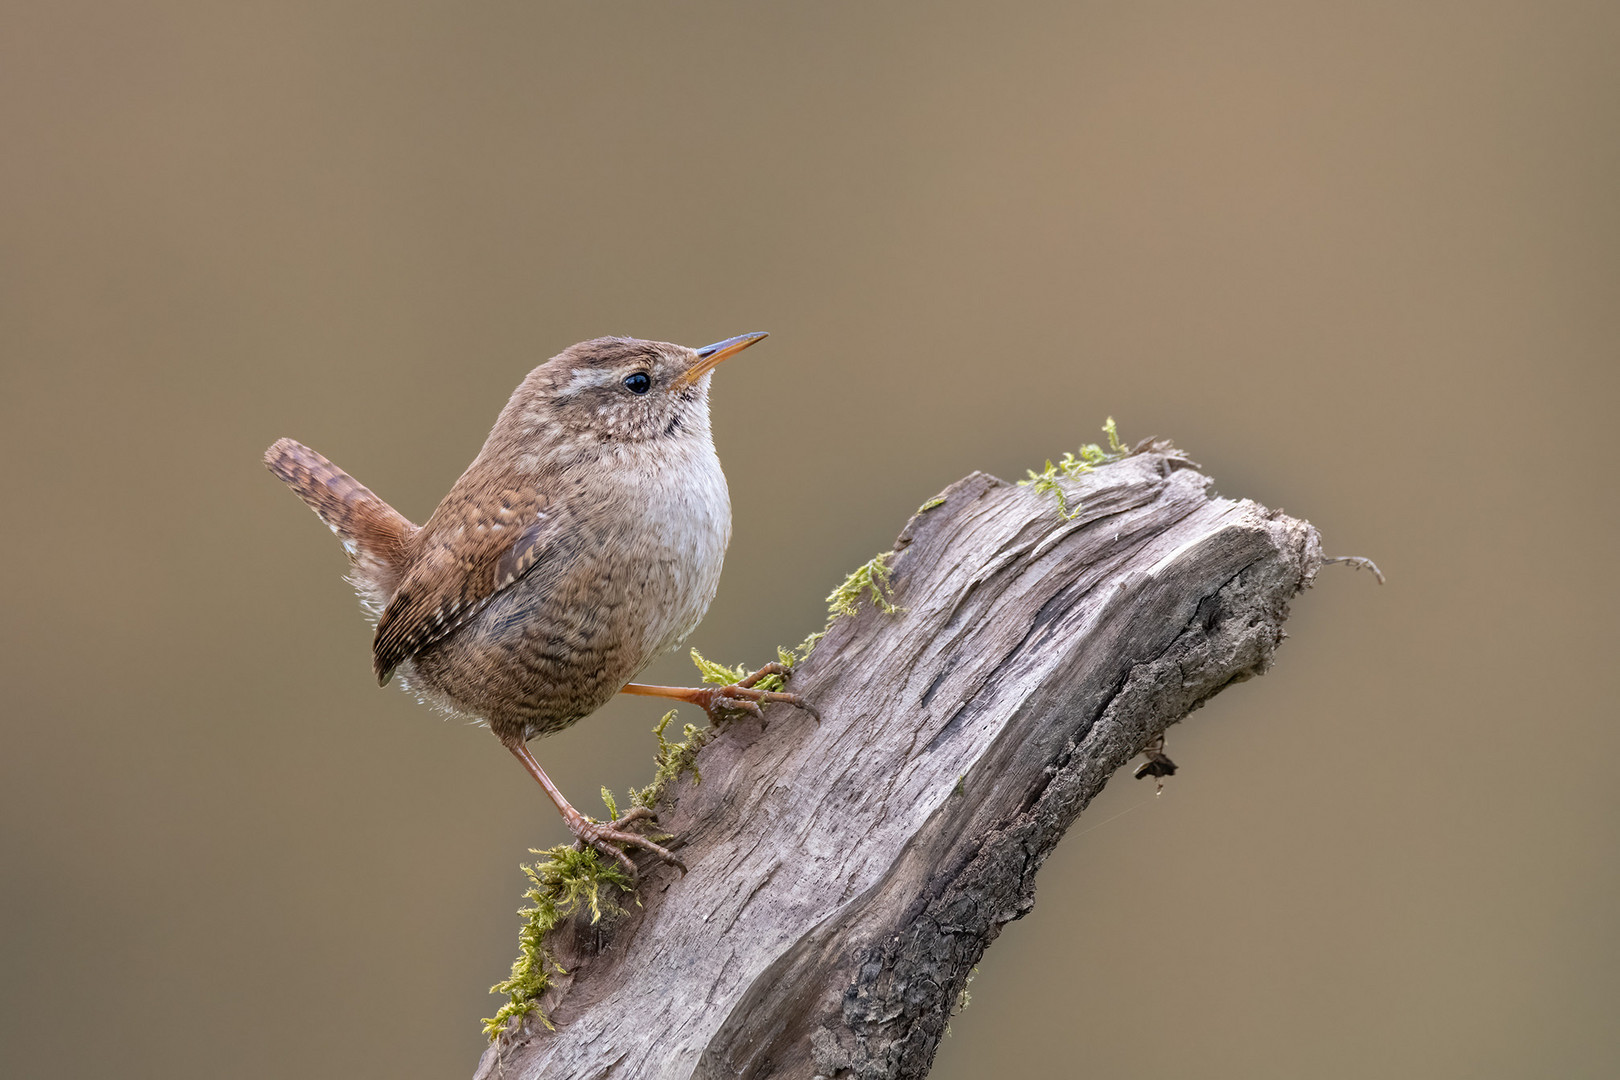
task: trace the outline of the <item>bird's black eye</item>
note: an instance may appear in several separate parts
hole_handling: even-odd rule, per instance
[[[652,383],[649,375],[645,372],[636,372],[625,378],[623,385],[634,394],[641,395],[645,394],[650,390]]]

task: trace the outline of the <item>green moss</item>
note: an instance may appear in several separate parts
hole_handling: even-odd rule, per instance
[[[508,1000],[493,1017],[483,1020],[483,1031],[493,1041],[512,1019],[536,1012],[553,974],[565,974],[543,946],[546,933],[582,908],[589,908],[592,923],[623,911],[612,891],[604,892],[604,885],[628,894],[634,886],[616,864],[599,856],[595,849],[577,850],[571,844],[532,852],[544,859],[520,867],[531,883],[524,895],[530,906],[521,909],[520,951],[509,978],[491,988],[491,994],[507,994]],[[541,1013],[541,1019],[550,1029],[551,1023]]]
[[[883,552],[852,572],[843,583],[828,596],[829,626],[832,620],[843,615],[855,616],[862,600],[867,598],[885,614],[897,614],[902,610],[893,604],[890,598],[892,591],[890,580],[892,572],[886,564],[891,552]]]
[[[685,724],[683,741],[673,743],[665,738],[664,732],[677,715],[676,710],[669,710],[653,729],[658,741],[658,748],[655,757],[655,773],[652,782],[645,787],[631,790],[630,797],[632,805],[652,809],[668,786],[689,770],[693,773],[694,784],[701,783],[701,775],[697,769],[695,761],[697,753],[713,736],[713,728],[699,728],[691,724]]]
[[[745,665],[730,667],[708,660],[694,648],[690,650],[690,656],[704,683],[727,685],[740,682],[751,673]]]
[[[749,677],[753,672],[745,665],[730,667],[705,659],[695,648],[689,653],[704,683],[727,685],[738,683]],[[777,674],[770,674],[762,677],[754,684],[754,688],[768,692],[780,692],[785,685],[784,677]],[[795,661],[789,651],[778,648],[778,661],[785,667],[791,667]]]
[[[1113,418],[1109,417],[1102,428],[1108,439],[1108,449],[1095,444],[1087,444],[1080,447],[1077,455],[1068,452],[1055,464],[1048,458],[1043,472],[1028,471],[1028,479],[1017,482],[1021,486],[1032,486],[1036,494],[1056,494],[1060,518],[1066,521],[1075,519],[1082,509],[1078,503],[1070,510],[1068,495],[1060,484],[1061,480],[1073,480],[1090,471],[1097,465],[1121,459],[1129,454],[1129,450],[1119,440]]]

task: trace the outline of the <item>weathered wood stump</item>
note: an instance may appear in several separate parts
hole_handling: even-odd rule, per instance
[[[1001,927],[1033,907],[1035,875],[1050,850],[1111,775],[1166,729],[1228,685],[1266,671],[1281,640],[1290,599],[1309,585],[1323,558],[1314,528],[1253,503],[1211,496],[1209,479],[1179,452],[1160,442],[1062,485],[1079,515],[1065,521],[1053,497],[979,473],[964,478],[907,523],[889,560],[898,615],[869,608],[836,622],[792,681],[822,711],[821,724],[787,706],[729,726],[699,754],[702,784],[675,783],[659,809],[662,827],[679,835],[688,876],[646,861],[639,906],[611,925],[577,920],[553,935],[553,952],[567,971],[543,1001],[554,1031],[531,1015],[489,1048],[479,1078],[922,1078],[967,977]]]

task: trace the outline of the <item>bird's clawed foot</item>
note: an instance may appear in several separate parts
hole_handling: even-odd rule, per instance
[[[638,875],[635,865],[626,852],[626,847],[639,847],[652,852],[664,861],[686,872],[684,863],[661,845],[628,829],[631,824],[641,821],[657,820],[655,813],[649,808],[637,806],[610,822],[602,823],[587,818],[571,805],[529,752],[521,732],[509,733],[502,736],[502,742],[522,763],[551,799],[576,839],[576,849],[584,851],[587,846],[614,859],[634,883]]]
[[[611,822],[595,822],[577,813],[572,816],[565,815],[565,822],[576,837],[576,847],[583,851],[587,845],[602,854],[613,857],[633,882],[638,878],[637,869],[625,849],[629,847],[638,847],[650,851],[666,863],[675,867],[685,874],[687,869],[684,863],[666,848],[646,837],[628,830],[627,826],[638,821],[656,821],[656,815],[647,807],[635,807]]]
[[[757,689],[756,684],[766,676],[775,675],[785,680],[791,676],[792,669],[774,661],[736,683],[717,686],[693,688],[627,684],[621,692],[632,694],[661,697],[692,703],[704,709],[711,723],[716,725],[733,718],[738,713],[747,713],[763,719],[762,705],[781,701],[805,711],[819,722],[821,718],[818,711],[798,694]]]
[[[694,691],[693,702],[704,708],[712,724],[717,724],[739,711],[764,719],[761,703],[784,702],[808,713],[819,723],[820,713],[799,695],[791,693],[759,690],[755,685],[766,676],[777,675],[785,681],[792,675],[792,669],[773,661],[737,683],[712,688],[702,688]]]

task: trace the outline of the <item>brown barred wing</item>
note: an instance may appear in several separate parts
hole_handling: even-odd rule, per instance
[[[549,500],[533,492],[523,493],[507,490],[473,498],[442,518],[455,524],[437,530],[438,512],[425,528],[420,555],[392,597],[378,623],[373,646],[373,663],[380,684],[386,684],[401,662],[458,629],[480,612],[498,593],[520,579],[540,561],[557,529]]]

